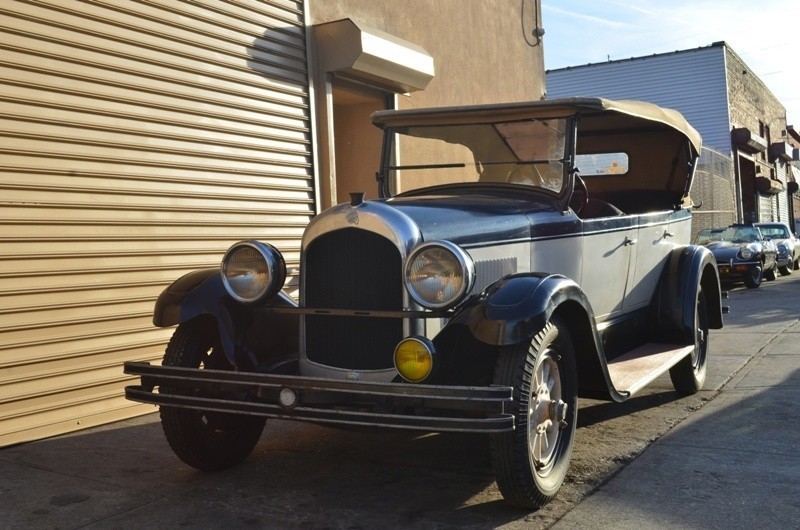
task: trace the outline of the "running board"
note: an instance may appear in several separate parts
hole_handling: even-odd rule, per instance
[[[648,343],[608,362],[608,370],[614,388],[621,393],[627,393],[630,397],[671,368],[684,358],[692,353],[694,345],[678,346],[674,344]]]

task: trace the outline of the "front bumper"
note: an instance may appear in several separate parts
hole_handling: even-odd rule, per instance
[[[731,262],[717,263],[720,279],[726,279],[747,277],[753,274],[757,268],[761,265],[760,261],[745,262],[729,261]]]
[[[141,385],[125,387],[126,398],[134,401],[172,407],[344,425],[435,431],[474,432],[493,433],[514,431],[512,387],[503,386],[473,387],[364,382],[293,376],[161,366],[129,361],[124,364],[124,373],[141,376]]]

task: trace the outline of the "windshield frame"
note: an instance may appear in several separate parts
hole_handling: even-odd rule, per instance
[[[547,160],[562,163],[561,189],[555,191],[547,188],[527,185],[502,183],[497,181],[485,182],[464,182],[440,184],[415,188],[397,194],[393,193],[390,175],[396,170],[406,168],[414,168],[414,164],[407,166],[395,164],[396,148],[399,138],[405,136],[397,129],[408,129],[407,126],[385,127],[380,169],[376,176],[379,186],[379,198],[386,199],[394,196],[417,195],[425,194],[427,190],[455,189],[468,187],[472,188],[484,186],[508,186],[518,190],[522,188],[548,196],[558,202],[562,210],[567,210],[574,186],[575,174],[575,150],[577,133],[578,113],[570,115],[555,115],[551,117],[544,116],[533,118],[512,119],[508,117],[492,121],[486,120],[448,122],[426,127],[441,126],[494,126],[518,122],[531,121],[563,120],[565,124],[564,133],[564,151],[561,158]],[[520,166],[542,163],[542,160],[527,160],[518,162]],[[444,164],[428,164],[424,167],[451,167],[455,165],[446,163]],[[511,164],[514,162],[502,162]]]

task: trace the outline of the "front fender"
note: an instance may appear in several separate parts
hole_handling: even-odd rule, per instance
[[[202,315],[212,315],[217,322],[221,343],[226,356],[232,366],[239,367],[246,363],[255,364],[253,359],[237,359],[236,338],[241,337],[252,322],[248,315],[251,311],[251,306],[237,302],[226,291],[218,268],[195,271],[187,274],[175,281],[162,292],[156,301],[153,318],[154,326],[167,327],[192,320]],[[265,304],[275,306],[296,307],[296,302],[283,292],[279,292]],[[298,326],[294,323],[292,329],[284,330],[289,333]]]
[[[540,273],[507,275],[489,287],[471,305],[460,312],[452,321],[467,326],[475,338],[488,345],[503,346],[518,344],[531,340],[532,336],[544,327],[556,309],[566,301],[576,302],[584,308],[588,317],[593,321],[593,314],[588,299],[577,284],[564,276]]]
[[[222,283],[218,268],[211,268],[191,272],[176,280],[159,295],[154,308],[153,322],[156,327],[169,327],[192,319],[202,314],[216,312],[206,310],[209,306],[216,307],[221,299],[227,294]]]

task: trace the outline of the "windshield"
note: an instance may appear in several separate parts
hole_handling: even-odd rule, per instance
[[[534,119],[489,123],[430,126],[411,126],[392,129],[392,164],[384,168],[383,177],[387,179],[391,195],[436,185],[468,183],[506,183],[535,188],[558,195],[564,187],[567,126],[567,118],[554,119]]]
[[[722,241],[727,241],[735,243],[746,243],[760,241],[762,238],[757,228],[749,226],[744,226],[740,227],[733,227],[709,229],[703,230],[698,234],[697,243],[703,245],[713,242]]]
[[[759,226],[762,233],[765,237],[773,239],[787,239],[791,237],[787,228],[781,225],[770,225],[768,226]]]

